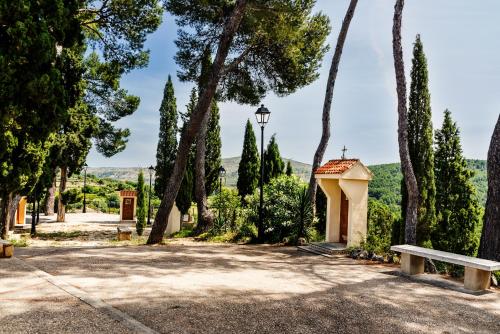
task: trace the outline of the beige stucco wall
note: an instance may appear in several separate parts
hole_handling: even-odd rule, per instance
[[[349,200],[348,229],[348,240],[347,247],[358,246],[366,238],[367,230],[367,216],[368,194],[368,181],[364,180],[339,179],[339,184]]]
[[[179,231],[180,230],[181,222],[181,214],[179,210],[175,204],[174,205],[170,213],[166,231],[165,234],[170,235]]]
[[[325,241],[330,242],[339,242],[340,238],[340,203],[341,191],[338,180],[334,179],[323,179],[318,179],[318,183],[321,188],[325,194],[327,198],[326,230],[325,237]]]
[[[368,183],[372,178],[371,172],[365,167],[359,163],[341,175],[333,174],[324,174],[316,175],[319,185],[327,197],[326,230],[325,241],[330,242],[339,242],[340,226],[340,208],[341,190],[343,190],[349,201],[348,228],[348,238],[347,247],[358,246],[366,237],[367,229],[368,191]]]

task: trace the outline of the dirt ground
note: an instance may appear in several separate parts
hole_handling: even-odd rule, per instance
[[[433,284],[440,281],[434,274],[431,283],[400,276],[397,267],[357,261],[341,256],[329,258],[302,253],[291,247],[223,245],[179,240],[158,246],[98,246],[80,241],[78,247],[60,245],[56,247],[38,244],[34,247],[16,248],[14,259],[0,259],[0,333],[127,333],[133,330],[37,275],[35,267],[92,297],[100,300],[159,333],[463,333],[500,333],[500,292],[492,290],[482,294],[472,294],[461,291],[456,283]],[[97,223],[104,232],[108,231],[108,224]],[[79,222],[87,228],[92,231],[92,224]],[[117,231],[115,225],[109,231]]]

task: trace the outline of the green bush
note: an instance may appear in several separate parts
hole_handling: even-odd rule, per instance
[[[368,251],[378,254],[384,254],[390,251],[392,230],[394,224],[395,218],[388,206],[379,201],[370,199],[368,203],[368,228],[366,241],[364,243],[363,248]]]
[[[236,222],[242,210],[241,205],[241,199],[238,194],[238,191],[235,189],[223,187],[222,192],[215,195],[209,197],[209,205],[213,210],[216,214],[216,218],[214,224],[214,228],[221,230],[235,230],[236,226]],[[220,220],[219,217],[219,212],[220,214]]]
[[[94,199],[93,199],[91,203],[91,207],[97,211],[103,212],[107,212],[108,211],[108,207],[106,199],[98,197]]]
[[[83,195],[80,188],[74,188],[64,191],[61,195],[61,200],[64,205],[68,205],[76,203],[84,201],[83,200]]]
[[[312,215],[308,206],[307,192],[305,183],[295,176],[288,176],[285,175],[272,179],[269,184],[264,186],[264,241],[272,243],[277,243],[282,242],[285,238],[289,240],[296,240],[299,230],[303,223],[303,234],[307,237],[312,224]],[[257,190],[254,194],[246,198],[250,212],[248,216],[251,222],[257,222],[259,215],[259,191]]]

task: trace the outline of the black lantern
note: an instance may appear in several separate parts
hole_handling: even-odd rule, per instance
[[[270,115],[270,111],[262,104],[261,105],[257,110],[255,113],[257,122],[262,128],[268,123]]]

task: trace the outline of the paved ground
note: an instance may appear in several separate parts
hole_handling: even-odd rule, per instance
[[[134,332],[124,322],[99,311],[58,287],[60,281],[93,299],[105,303],[125,315],[160,333],[449,333],[500,333],[500,293],[493,291],[480,295],[473,295],[412,280],[394,274],[398,268],[371,263],[367,264],[342,257],[331,259],[300,253],[289,247],[220,245],[182,241],[157,246],[93,247],[40,247],[16,249],[16,259],[0,259],[0,333],[123,333]],[[57,281],[40,276],[35,267],[49,274]]]

